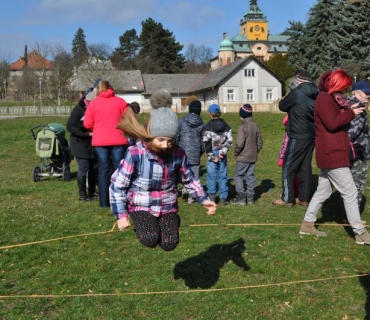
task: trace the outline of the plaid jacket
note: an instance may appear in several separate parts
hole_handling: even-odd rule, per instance
[[[208,198],[201,185],[200,181],[194,177],[189,165],[185,152],[182,148],[178,148],[173,152],[173,156],[165,161],[150,152],[142,142],[138,141],[134,146],[129,147],[124,158],[121,162],[119,167],[111,177],[110,196],[111,210],[117,219],[128,216],[129,212],[142,211],[146,211],[157,217],[163,214],[178,211],[176,183],[180,180],[188,191],[190,196],[197,199],[201,205]]]

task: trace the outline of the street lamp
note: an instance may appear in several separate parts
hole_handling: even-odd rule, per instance
[[[6,83],[7,85],[7,81],[6,78],[3,82],[4,86],[5,100],[7,100],[7,90]]]
[[[40,114],[42,117],[42,79],[40,76],[39,81],[40,98]]]

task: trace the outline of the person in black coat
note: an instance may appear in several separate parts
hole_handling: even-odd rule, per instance
[[[283,112],[287,112],[289,119],[287,126],[287,132],[289,140],[283,163],[282,178],[282,187],[283,191],[280,199],[273,200],[273,205],[283,205],[291,207],[297,204],[304,206],[308,206],[311,197],[312,181],[312,158],[315,145],[315,137],[314,108],[316,99],[319,93],[318,87],[312,81],[310,73],[304,70],[297,73],[296,80],[298,86],[279,102],[279,109]],[[299,177],[298,200],[295,199],[294,182],[297,173]]]
[[[78,166],[77,180],[79,193],[79,200],[84,201],[91,201],[94,197],[96,181],[96,160],[93,148],[91,144],[92,136],[92,132],[85,128],[83,124],[84,115],[89,101],[83,96],[72,110],[67,123],[67,129],[70,133],[70,145],[72,154],[76,159]],[[87,191],[86,184],[88,179],[88,189]]]

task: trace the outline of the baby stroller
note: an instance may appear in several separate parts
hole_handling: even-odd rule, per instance
[[[31,129],[31,135],[36,141],[36,153],[40,158],[40,165],[35,167],[32,173],[33,181],[36,182],[40,181],[41,177],[61,177],[65,181],[70,181],[70,168],[69,164],[73,160],[67,140],[65,138],[65,128],[63,125],[55,123],[51,123],[48,125],[38,125],[32,128]]]

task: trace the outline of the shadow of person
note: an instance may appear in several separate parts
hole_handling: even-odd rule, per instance
[[[254,198],[257,199],[259,199],[263,194],[271,192],[275,187],[275,183],[273,183],[273,181],[269,179],[263,179],[257,187],[255,187],[255,194]]]
[[[338,191],[334,191],[328,199],[324,202],[321,210],[322,214],[322,217],[316,221],[316,223],[335,222],[338,224],[348,224],[347,218],[342,197]],[[354,234],[352,228],[348,225],[343,226],[343,228],[347,233],[350,237],[354,238]]]
[[[242,254],[245,249],[245,240],[241,238],[228,244],[217,244],[212,246],[205,251],[196,256],[187,259],[175,265],[174,272],[174,279],[184,279],[186,286],[192,289],[198,288],[205,289],[210,288],[216,284],[219,278],[221,268],[230,260],[245,271],[248,271],[250,268],[243,259]]]
[[[370,277],[368,274],[367,276],[363,276],[359,277],[360,284],[362,285],[365,291],[366,295],[366,300],[364,308],[365,310],[365,320],[370,320]]]

